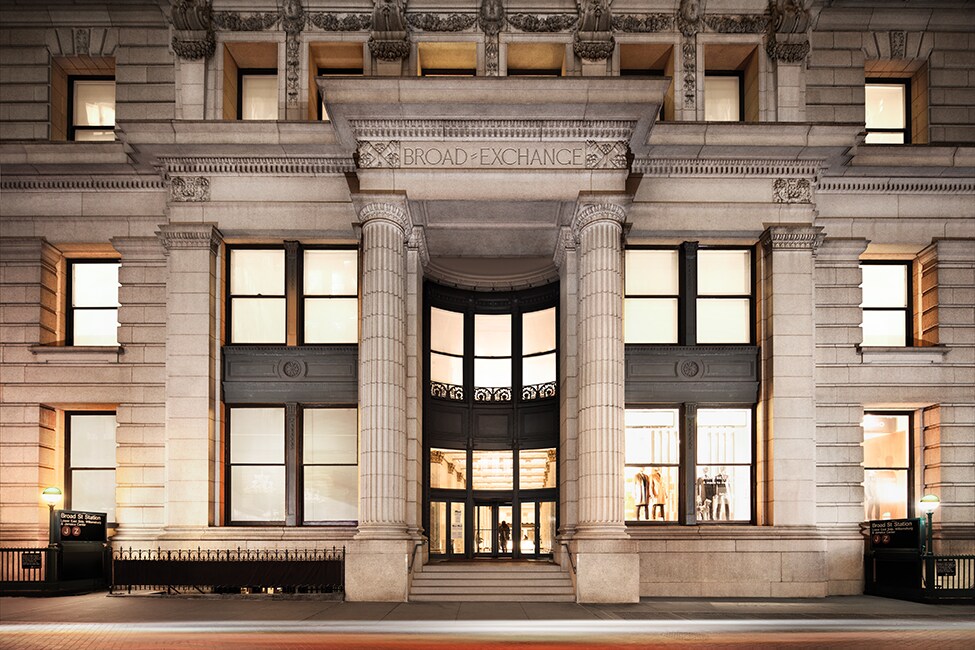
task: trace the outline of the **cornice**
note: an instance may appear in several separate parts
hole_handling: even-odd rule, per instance
[[[167,174],[183,174],[274,175],[320,175],[331,174],[338,175],[354,171],[355,167],[351,157],[299,156],[276,157],[210,156],[205,157],[162,157],[158,159]]]
[[[707,158],[637,158],[633,163],[633,172],[651,176],[725,177],[732,176],[782,177],[786,176],[815,178],[824,167],[824,160],[820,159],[797,160],[793,159],[729,159]]]
[[[823,178],[816,187],[817,194],[844,194],[849,193],[864,194],[975,194],[975,180],[966,179],[920,178],[903,179],[881,178]]]
[[[160,230],[155,233],[167,251],[193,249],[209,249],[214,256],[218,252],[223,239],[221,232],[211,223],[172,223],[160,225]]]
[[[134,177],[118,176],[102,177],[82,176],[75,178],[68,176],[7,176],[0,181],[0,191],[39,191],[62,190],[87,191],[132,191],[165,190],[165,182],[157,176],[145,177]]]
[[[624,120],[506,120],[493,119],[479,120],[424,119],[416,120],[382,119],[352,119],[348,120],[358,139],[405,140],[462,140],[475,139],[522,140],[565,140],[569,139],[616,140],[629,140],[636,126],[636,121]]]
[[[815,251],[825,240],[824,227],[803,225],[780,225],[768,227],[761,236],[760,241],[764,249],[768,251],[783,250],[808,250]]]

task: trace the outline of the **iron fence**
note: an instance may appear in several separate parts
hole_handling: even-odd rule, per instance
[[[925,556],[925,600],[975,599],[975,555],[943,555]]]
[[[285,593],[344,593],[344,569],[345,549],[336,547],[324,549],[238,549],[120,549],[115,551],[112,563],[111,591],[147,588],[178,592],[182,589],[192,589],[199,592],[228,593],[240,593],[244,591],[271,591]]]
[[[975,555],[925,555],[917,552],[877,550],[867,554],[865,558],[865,594],[922,602],[942,602],[964,600],[975,600]]]
[[[47,582],[49,576],[48,569],[56,566],[56,555],[57,549],[46,547],[9,547],[0,549],[0,590],[7,591]]]

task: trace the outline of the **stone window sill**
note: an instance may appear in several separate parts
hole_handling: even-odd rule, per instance
[[[124,353],[124,347],[120,345],[116,346],[70,346],[48,345],[36,345],[30,347],[30,351],[45,362],[73,362],[80,363],[103,362],[119,362],[121,357]]]
[[[857,351],[863,363],[898,365],[912,365],[916,366],[942,363],[949,349],[947,346],[937,345],[922,347],[907,347],[857,346]]]

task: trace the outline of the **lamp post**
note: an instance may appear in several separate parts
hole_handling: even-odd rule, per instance
[[[940,500],[938,496],[929,494],[922,497],[919,504],[919,508],[926,516],[927,531],[924,562],[925,566],[924,572],[925,576],[925,587],[929,590],[934,589],[934,568],[933,545],[933,523],[932,525],[933,512],[940,506]]]
[[[55,525],[56,527],[55,514],[55,508],[61,501],[63,497],[62,491],[56,487],[48,487],[43,490],[41,494],[41,498],[49,506],[49,545],[52,546],[55,544],[56,534]]]

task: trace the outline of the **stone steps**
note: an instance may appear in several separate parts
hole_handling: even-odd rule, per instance
[[[562,571],[557,564],[537,562],[498,562],[444,562],[426,565],[414,575],[410,591],[410,601],[498,601],[521,602],[575,602],[575,595],[570,576]]]

